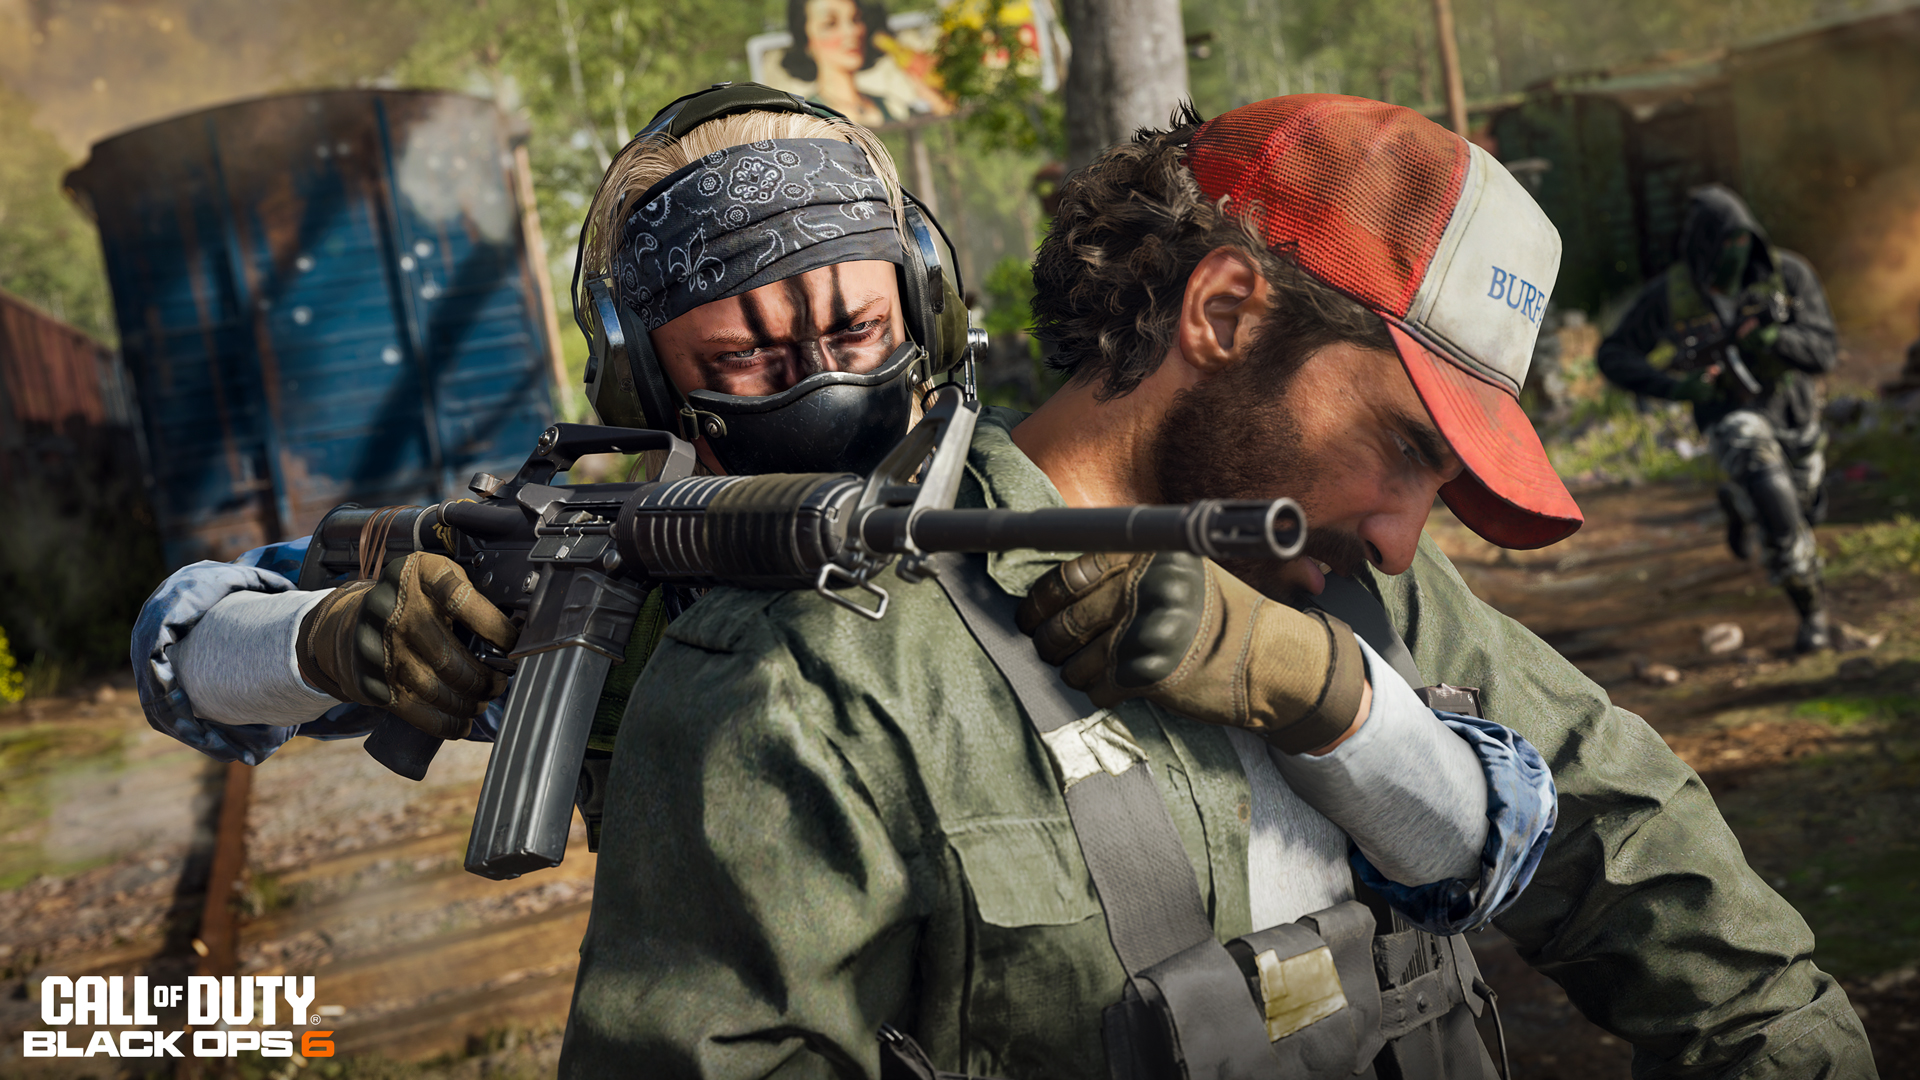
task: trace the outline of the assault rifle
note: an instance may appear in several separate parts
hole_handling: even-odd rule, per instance
[[[1735,381],[1744,402],[1760,396],[1763,387],[1747,366],[1736,343],[1738,328],[1750,319],[1756,321],[1756,329],[1770,324],[1785,323],[1790,316],[1790,303],[1783,293],[1751,289],[1741,293],[1732,322],[1721,325],[1721,332],[1712,338],[1703,339],[1690,335],[1682,341],[1682,361],[1688,370],[1702,370],[1718,363]]]
[[[519,472],[510,481],[478,473],[469,485],[476,498],[422,507],[336,507],[315,529],[301,576],[302,588],[325,588],[354,576],[373,577],[387,561],[417,551],[440,552],[462,565],[477,590],[520,625],[516,648],[505,657],[475,639],[475,652],[499,667],[518,662],[484,782],[465,861],[468,871],[500,880],[561,862],[576,798],[586,804],[596,777],[582,768],[594,710],[609,670],[620,661],[647,592],[656,585],[808,589],[869,619],[884,618],[889,594],[872,579],[898,560],[897,575],[912,583],[933,573],[932,553],[1032,549],[1070,551],[1187,551],[1213,558],[1292,558],[1304,544],[1307,523],[1294,501],[1202,501],[1190,505],[1036,510],[952,509],[979,409],[959,385],[937,389],[925,417],[869,478],[851,474],[695,476],[692,445],[665,431],[558,423],[547,429]],[[557,485],[552,480],[587,453],[666,451],[665,466],[651,482]],[[368,751],[396,771],[420,779],[440,742],[391,717],[368,738]]]

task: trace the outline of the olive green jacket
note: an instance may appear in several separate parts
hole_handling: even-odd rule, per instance
[[[876,1028],[887,1021],[917,1037],[939,1067],[1001,1077],[1094,1080],[1108,1075],[1100,1040],[1100,1011],[1119,999],[1124,980],[1046,755],[1004,682],[934,581],[912,585],[886,573],[891,608],[875,623],[810,594],[715,590],[672,626],[635,688],[618,737],[593,907],[562,1062],[567,1077],[876,1076]],[[1840,989],[1808,959],[1814,941],[1802,919],[1751,871],[1701,782],[1641,719],[1610,706],[1604,692],[1532,634],[1478,601],[1428,539],[1412,571],[1378,581],[1391,614],[1429,680],[1481,687],[1486,712],[1533,741],[1553,767],[1561,798],[1559,827],[1532,886],[1499,922],[1528,960],[1560,982],[1589,1017],[1638,1046],[1636,1073],[1645,1076],[1872,1077],[1863,1031]],[[1133,701],[1117,711],[1149,758],[1222,940],[1248,932],[1248,782],[1224,732]],[[1026,509],[1061,505],[1056,489],[1007,437],[1020,414],[990,409],[974,439],[962,504]],[[993,557],[989,573],[1016,595],[1063,555],[1022,551]]]

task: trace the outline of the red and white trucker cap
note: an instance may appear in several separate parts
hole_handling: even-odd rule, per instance
[[[1584,517],[1550,463],[1518,399],[1558,267],[1562,246],[1556,229],[1515,179],[1487,152],[1405,107],[1339,95],[1295,95],[1246,105],[1202,124],[1191,137],[1186,162],[1203,192],[1246,217],[1257,233],[1315,277],[1384,318],[1416,391],[1466,469],[1440,491],[1447,504],[1474,532],[1505,548],[1537,548],[1577,531]]]

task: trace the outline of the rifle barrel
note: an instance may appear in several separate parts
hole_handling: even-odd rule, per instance
[[[1306,536],[1305,515],[1291,499],[1268,501],[1209,500],[1186,506],[1144,506],[1101,508],[1050,508],[1024,512],[996,509],[911,511],[903,508],[874,511],[861,520],[861,537],[870,550],[891,554],[911,550],[977,552],[1028,548],[1047,551],[1187,551],[1213,558],[1290,558],[1299,554]]]

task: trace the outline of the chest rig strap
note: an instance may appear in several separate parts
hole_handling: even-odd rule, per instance
[[[1084,694],[1065,685],[1014,624],[1018,601],[993,583],[979,557],[942,556],[938,580],[972,634],[1009,683],[1029,721],[1058,763],[1092,758],[1100,766],[1061,768],[1067,810],[1107,921],[1110,939],[1130,982],[1125,1001],[1106,1010],[1103,1034],[1116,1078],[1157,1076],[1141,1058],[1184,1063],[1187,1076],[1246,1078],[1280,1076],[1280,1064],[1269,1042],[1265,1019],[1253,1005],[1241,967],[1215,937],[1191,863],[1143,756],[1115,746],[1102,714]]]
[[[1422,1080],[1492,1080],[1492,1071],[1472,1026],[1472,960],[1462,940],[1435,938],[1392,915],[1395,932],[1376,938],[1376,915],[1354,901],[1222,944],[1216,939],[1192,866],[1142,752],[1116,718],[1064,683],[1014,624],[1018,601],[992,582],[980,557],[942,555],[937,579],[980,646],[1006,679],[1053,761],[1074,830],[1106,918],[1111,942],[1129,980],[1121,1001],[1103,1013],[1103,1038],[1114,1080],[1208,1077],[1222,1080],[1393,1075]],[[1329,577],[1328,610],[1350,624],[1414,686],[1421,683],[1410,654],[1374,598],[1351,579]],[[1432,707],[1466,711],[1474,692],[1434,686]],[[1376,1074],[1376,1056],[1385,1056],[1396,1067]]]

